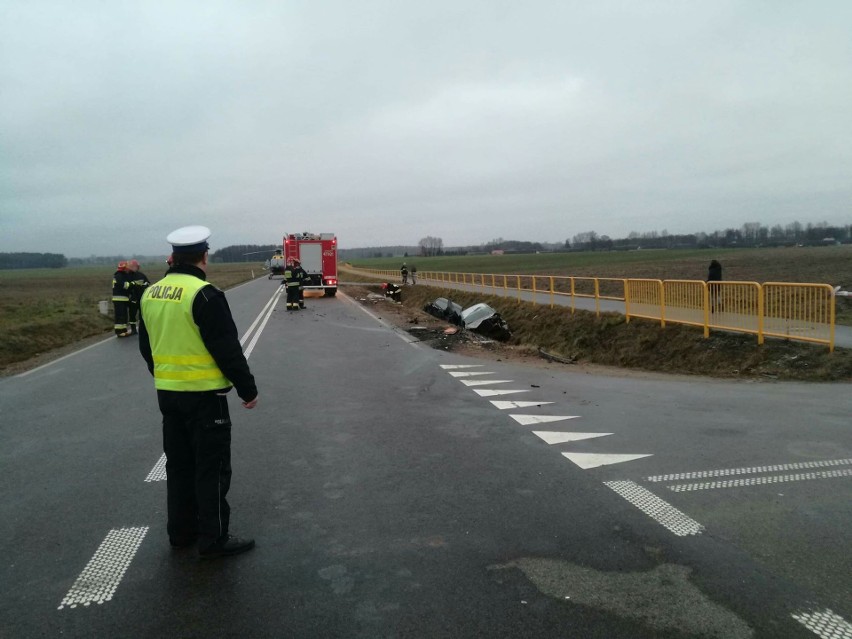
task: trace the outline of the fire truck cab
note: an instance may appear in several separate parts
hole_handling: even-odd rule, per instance
[[[334,233],[312,233],[305,232],[299,233],[285,234],[283,240],[284,256],[287,261],[294,259],[299,260],[308,277],[304,285],[304,290],[322,290],[327,297],[335,296],[338,284],[337,269],[337,240]]]

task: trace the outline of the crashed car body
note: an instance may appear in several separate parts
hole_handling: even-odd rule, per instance
[[[462,324],[462,307],[446,298],[441,297],[436,299],[432,302],[424,306],[424,311],[437,318],[442,319],[459,326]]]
[[[461,314],[462,325],[466,329],[474,331],[482,335],[498,340],[503,341],[508,340],[511,336],[507,322],[503,319],[497,311],[484,303],[479,303],[463,310]]]

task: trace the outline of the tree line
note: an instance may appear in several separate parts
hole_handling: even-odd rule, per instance
[[[593,231],[578,233],[564,243],[564,248],[572,250],[627,250],[643,248],[716,248],[802,246],[816,246],[852,242],[852,225],[833,226],[825,222],[815,224],[809,223],[805,225],[795,222],[785,225],[765,226],[758,222],[749,222],[738,228],[730,228],[709,233],[701,232],[689,234],[669,234],[666,230],[641,233],[632,232],[625,238],[613,239],[606,235],[599,235]]]
[[[21,269],[44,268],[61,268],[68,265],[68,260],[63,254],[45,253],[14,252],[16,253],[0,253],[0,269]]]

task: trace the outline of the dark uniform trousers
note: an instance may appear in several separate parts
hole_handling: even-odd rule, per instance
[[[231,423],[226,396],[215,391],[194,392],[158,391],[158,403],[163,416],[163,436],[168,488],[168,533],[172,542],[184,542],[198,536],[198,546],[202,550],[228,534],[230,509],[226,498],[230,485],[232,471],[230,461]]]

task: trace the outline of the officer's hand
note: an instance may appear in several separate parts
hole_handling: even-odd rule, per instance
[[[241,404],[247,409],[253,409],[257,404],[258,400],[258,396],[255,396],[255,398],[249,401],[245,401]]]

